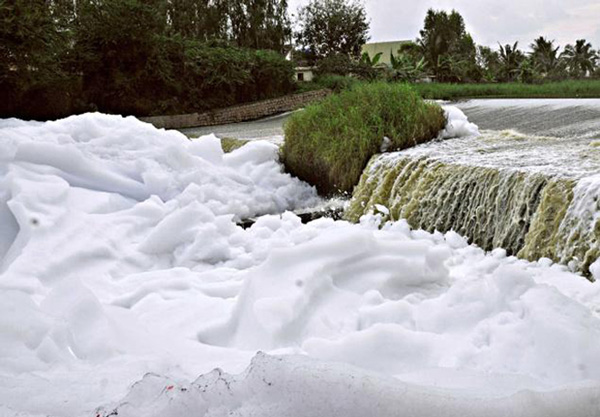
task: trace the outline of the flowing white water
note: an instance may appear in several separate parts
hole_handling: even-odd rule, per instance
[[[510,129],[532,136],[548,136],[560,138],[581,138],[600,139],[600,99],[490,99],[488,100],[471,100],[455,104],[468,116],[470,121],[476,124],[482,129],[499,131]]]
[[[354,220],[380,205],[389,208],[392,219],[406,218],[413,227],[441,231],[454,230],[466,236],[473,242],[488,250],[500,247],[531,260],[548,257],[586,273],[600,253],[600,226],[597,214],[599,207],[600,149],[596,140],[600,127],[600,100],[524,100],[475,100],[459,106],[480,122],[481,136],[473,135],[450,140],[433,142],[400,152],[380,155],[372,160],[355,192],[347,217]],[[529,131],[536,130],[537,134],[521,133],[513,128]],[[505,129],[500,131],[488,129],[494,127]]]

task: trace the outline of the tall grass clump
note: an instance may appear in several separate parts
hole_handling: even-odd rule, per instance
[[[445,116],[438,104],[425,102],[408,86],[400,84],[373,83],[371,84],[359,84],[348,90],[332,96],[293,115],[285,125],[285,141],[282,151],[282,159],[288,172],[316,186],[320,193],[328,195],[336,193],[351,192],[371,156],[379,152],[385,136],[390,139],[388,151],[404,149],[433,139],[445,125]]]

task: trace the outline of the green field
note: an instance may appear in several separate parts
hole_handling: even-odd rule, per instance
[[[410,85],[423,97],[429,99],[451,100],[473,98],[600,98],[600,80],[570,80],[537,84],[507,83],[473,84],[420,83]]]

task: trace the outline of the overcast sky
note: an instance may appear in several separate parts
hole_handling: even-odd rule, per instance
[[[595,49],[600,49],[600,0],[453,0],[365,0],[366,9],[371,21],[370,30],[371,42],[411,39],[415,39],[423,24],[424,17],[428,8],[451,10],[456,9],[465,19],[467,30],[473,36],[476,43],[496,47],[499,40],[502,44],[518,41],[520,48],[525,49],[538,36],[543,35],[563,46],[568,43],[573,44],[576,39],[584,38],[591,42]],[[295,14],[299,5],[307,4],[309,0],[288,0],[290,12]]]

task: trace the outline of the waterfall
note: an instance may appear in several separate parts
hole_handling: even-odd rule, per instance
[[[390,220],[406,219],[413,228],[444,232],[454,230],[486,250],[503,247],[509,254],[533,261],[545,257],[588,275],[590,266],[600,255],[600,100],[472,100],[457,104],[458,108],[447,110],[449,126],[457,138],[424,144],[404,151],[373,156],[364,172],[345,215],[346,219],[356,221],[365,213],[377,210],[376,204],[385,206],[384,217]],[[477,124],[482,131],[478,136]]]
[[[375,204],[386,206],[390,212],[384,215],[390,220],[406,219],[413,228],[444,232],[453,230],[467,237],[472,242],[487,250],[500,247],[506,249],[507,253],[531,260],[536,260],[543,257],[568,265],[571,269],[587,273],[590,265],[599,255],[600,228],[599,213],[600,179],[593,177],[578,179],[512,169],[450,163],[408,152],[378,155],[372,158],[355,190],[345,216],[349,221],[357,221],[362,214],[375,210]]]

